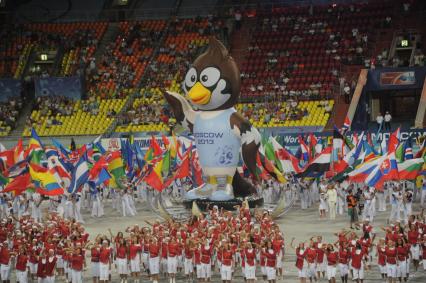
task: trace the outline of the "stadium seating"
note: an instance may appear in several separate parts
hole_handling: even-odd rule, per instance
[[[67,105],[71,107],[71,111],[65,115],[57,112],[55,113],[49,108],[45,108],[33,111],[30,118],[32,122],[24,131],[23,135],[28,137],[31,133],[31,127],[34,127],[40,136],[53,136],[76,135],[92,135],[104,133],[111,125],[114,121],[116,113],[120,112],[126,101],[126,99],[107,99],[93,98],[87,101],[83,100],[72,102],[68,102]],[[60,110],[67,107],[59,105]]]
[[[64,47],[64,54],[61,65],[60,76],[67,76],[74,75],[79,67],[86,66],[88,61],[94,54],[98,43],[101,39],[108,25],[106,22],[77,22],[75,23],[60,23],[50,24],[42,23],[32,24],[28,26],[30,30],[47,34],[51,37],[58,36],[58,37],[53,45],[56,49],[60,46]],[[39,43],[44,45],[45,41]]]
[[[14,98],[10,99],[6,102],[0,102],[0,137],[2,136],[6,136],[15,128],[17,120],[19,116],[19,113],[22,107],[22,102],[20,99]]]
[[[116,39],[108,45],[102,57],[101,61],[96,64],[97,69],[96,73],[92,74],[89,79],[89,92],[94,95],[106,98],[114,97],[118,95],[122,89],[130,89],[138,86],[146,67],[153,52],[153,48],[160,39],[167,23],[163,20],[149,20],[151,21],[133,22],[123,22],[119,24],[120,31]]]
[[[334,100],[318,100],[316,101],[302,101],[293,105],[292,102],[257,103],[250,103],[238,104],[236,107],[238,111],[256,127],[260,128],[269,127],[290,127],[321,126],[325,126],[330,116],[330,112],[334,105]],[[272,116],[271,113],[275,113]]]

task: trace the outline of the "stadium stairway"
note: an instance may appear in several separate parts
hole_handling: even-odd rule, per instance
[[[422,128],[426,126],[426,121],[425,117],[426,113],[426,80],[424,80],[424,82],[420,100],[415,120],[415,128]]]
[[[94,55],[96,62],[99,62],[101,58],[102,54],[104,54],[107,44],[114,41],[118,34],[120,30],[119,29],[119,23],[117,22],[110,22],[95,52]]]
[[[33,106],[33,101],[29,101],[28,103],[24,103],[24,106],[22,110],[16,123],[16,125],[15,129],[13,129],[9,135],[9,137],[18,139],[18,138],[22,137],[22,134],[25,128],[27,119],[31,114]]]
[[[250,41],[250,32],[251,27],[255,24],[255,18],[244,18],[241,29],[238,31],[234,29],[230,37],[231,37],[230,48],[231,46],[231,54],[234,59],[238,65],[241,70],[241,64],[246,56],[248,52],[248,48]]]

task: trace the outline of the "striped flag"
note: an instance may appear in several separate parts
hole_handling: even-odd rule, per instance
[[[86,159],[86,154],[83,154],[75,165],[72,172],[71,177],[71,183],[68,189],[69,194],[73,194],[77,193],[81,186],[87,182],[88,180],[89,174],[89,170],[88,165]]]

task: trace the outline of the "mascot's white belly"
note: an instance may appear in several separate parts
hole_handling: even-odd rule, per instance
[[[230,126],[230,116],[237,111],[233,108],[228,108],[230,109],[215,111],[202,111],[196,112],[193,129],[193,133],[199,157],[200,164],[205,175],[209,176],[220,175],[234,175],[236,169],[238,165],[240,152],[241,142],[239,136],[236,136]]]

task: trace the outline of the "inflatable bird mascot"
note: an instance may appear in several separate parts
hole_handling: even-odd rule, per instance
[[[179,94],[166,91],[164,95],[170,105],[178,123],[189,130],[194,136],[196,148],[198,152],[200,164],[204,174],[205,180],[204,184],[187,192],[185,197],[189,200],[206,199],[213,201],[228,201],[238,197],[245,197],[256,193],[255,188],[241,177],[237,169],[240,158],[240,151],[245,165],[256,179],[256,158],[261,139],[259,132],[245,119],[238,113],[234,107],[238,100],[240,89],[240,74],[236,63],[222,43],[211,37],[207,51],[199,56],[187,72],[182,86],[185,93],[185,97]]]

